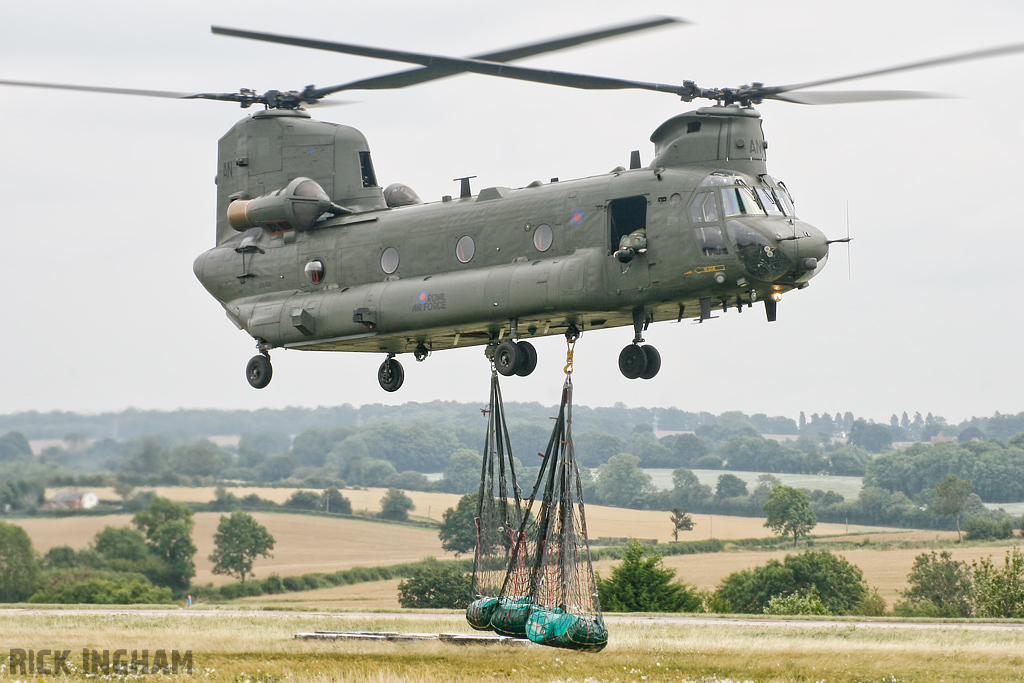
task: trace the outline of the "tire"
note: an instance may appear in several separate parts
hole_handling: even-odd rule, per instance
[[[250,359],[246,367],[246,376],[247,380],[252,387],[258,389],[262,389],[269,385],[272,378],[272,366],[269,358],[261,354],[255,356]]]
[[[496,347],[493,360],[497,371],[504,376],[510,376],[516,373],[517,366],[520,364],[520,359],[522,355],[516,343],[510,340],[507,340],[502,342]]]
[[[622,349],[619,355],[618,362],[619,368],[622,375],[629,379],[635,379],[641,377],[646,370],[647,364],[647,356],[643,348],[636,344],[630,344]]]
[[[660,352],[653,346],[649,345],[645,345],[641,347],[646,355],[646,368],[640,377],[645,380],[654,378],[660,370],[662,362]]]
[[[387,358],[381,365],[378,371],[378,380],[381,388],[388,392],[394,392],[398,390],[404,382],[404,369],[401,363],[395,358]]]
[[[523,377],[528,376],[535,370],[537,363],[537,353],[533,345],[527,341],[519,341],[517,345],[520,357],[515,369],[515,375]]]

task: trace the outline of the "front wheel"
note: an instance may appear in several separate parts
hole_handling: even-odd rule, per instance
[[[510,376],[516,373],[516,369],[520,364],[520,360],[523,355],[515,341],[505,340],[496,347],[493,360],[497,372],[504,376]]]
[[[623,376],[629,379],[635,379],[641,377],[646,370],[648,361],[647,356],[643,348],[636,344],[631,344],[623,348],[619,355],[618,361],[619,369]]]
[[[404,368],[398,360],[392,357],[388,357],[381,365],[378,372],[378,380],[381,388],[388,392],[394,392],[398,390],[404,382]]]
[[[261,354],[255,356],[250,359],[246,367],[246,377],[249,383],[253,388],[260,389],[265,388],[270,382],[272,378],[272,368],[270,360],[267,356]]]

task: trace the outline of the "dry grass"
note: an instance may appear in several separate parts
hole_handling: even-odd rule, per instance
[[[296,641],[293,634],[318,630],[428,632],[469,632],[462,615],[411,615],[409,620],[386,615],[286,615],[184,611],[168,613],[31,614],[0,610],[0,630],[9,646],[30,649],[68,649],[75,655],[83,649],[192,650],[196,672],[180,679],[238,683],[278,683],[289,680],[453,683],[485,681],[544,682],[711,681],[749,681],[791,683],[798,681],[860,682],[1003,681],[1020,680],[1024,659],[1024,630],[997,631],[958,627],[925,630],[897,627],[883,629],[848,626],[773,626],[751,622],[736,626],[711,623],[676,625],[611,622],[609,647],[598,655],[527,645],[517,647],[457,646],[440,643],[372,643]]]
[[[441,547],[437,532],[433,530],[359,520],[326,518],[296,514],[254,513],[254,517],[276,538],[272,559],[257,559],[254,565],[255,574],[262,578],[274,573],[284,576],[318,572],[332,572],[357,566],[376,566],[418,561],[428,556],[451,558]],[[11,520],[26,529],[37,551],[44,553],[56,545],[69,545],[77,549],[86,547],[104,526],[129,526],[131,517],[127,514],[98,517],[73,517],[54,519],[33,519]],[[219,585],[235,580],[212,574],[212,564],[207,558],[214,550],[213,539],[221,513],[196,513],[193,538],[198,550],[195,557],[197,572],[194,582],[199,584],[212,583]]]

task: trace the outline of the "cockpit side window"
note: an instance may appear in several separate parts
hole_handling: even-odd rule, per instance
[[[719,216],[715,197],[712,192],[701,192],[696,195],[690,207],[690,216],[692,221],[696,223],[701,223],[718,222]]]
[[[722,188],[720,191],[723,203],[725,217],[742,216],[765,216],[765,211],[761,208],[751,187],[738,187]]]

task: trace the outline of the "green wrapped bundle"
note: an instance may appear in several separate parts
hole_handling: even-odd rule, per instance
[[[528,638],[535,643],[556,647],[584,651],[597,652],[603,650],[608,641],[608,631],[600,617],[586,617],[568,613],[559,608],[549,609],[536,607],[532,612],[527,622],[526,629]]]
[[[499,600],[494,597],[482,597],[470,603],[466,611],[466,617],[468,622],[473,629],[483,631],[491,630],[490,622],[495,608]]]
[[[535,606],[531,598],[524,596],[511,596],[499,599],[494,607],[490,622],[491,629],[501,635],[517,638],[527,638],[526,624]]]

